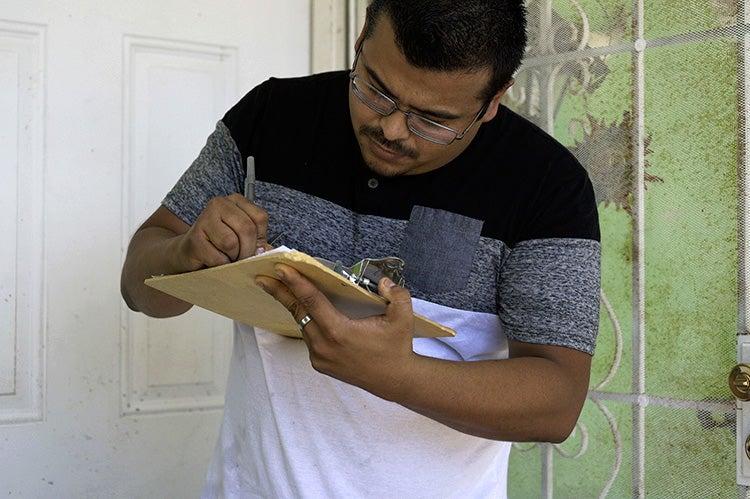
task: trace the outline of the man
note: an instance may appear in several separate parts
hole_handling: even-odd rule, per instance
[[[593,190],[585,171],[563,146],[500,104],[520,63],[526,39],[522,0],[373,0],[351,70],[294,79],[272,79],[255,88],[225,115],[195,162],[133,238],[123,270],[122,294],[130,307],[156,317],[175,316],[191,306],[142,285],[148,275],[182,272],[226,263],[269,249],[269,239],[316,256],[349,264],[365,257],[401,256],[406,262],[406,290],[383,279],[378,290],[389,302],[384,315],[355,321],[342,314],[304,277],[286,265],[256,282],[288,308],[302,329],[304,342],[236,323],[224,420],[203,496],[270,497],[466,497],[505,496],[509,441],[562,441],[571,433],[585,399],[599,316],[599,226]],[[455,329],[455,338],[412,339],[414,311]],[[257,177],[254,204],[241,195],[247,156],[255,157]]]

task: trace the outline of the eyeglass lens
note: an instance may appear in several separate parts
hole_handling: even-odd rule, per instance
[[[390,99],[363,80],[357,75],[352,80],[354,93],[362,102],[376,112],[382,115],[387,116],[394,112],[397,108],[396,104]],[[454,131],[440,126],[412,113],[405,113],[407,116],[407,124],[410,130],[417,135],[427,140],[442,144],[447,144],[453,141],[457,135]]]

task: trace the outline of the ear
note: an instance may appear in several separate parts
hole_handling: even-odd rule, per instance
[[[514,84],[515,80],[511,79],[508,83],[495,94],[488,105],[487,109],[482,117],[478,122],[483,123],[493,120],[496,115],[499,109],[500,104],[502,99],[506,93],[511,87]]]

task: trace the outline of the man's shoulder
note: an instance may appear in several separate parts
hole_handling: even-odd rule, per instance
[[[245,156],[257,151],[258,145],[263,141],[286,147],[283,136],[296,136],[300,130],[309,130],[312,123],[326,112],[331,113],[336,109],[346,105],[345,92],[348,79],[346,71],[336,71],[300,77],[282,78],[272,77],[252,89],[223,116],[222,121],[230,132],[241,153]]]
[[[481,172],[473,182],[481,185],[478,190],[485,189],[488,209],[495,216],[489,216],[485,224],[487,233],[513,243],[533,236],[537,238],[562,237],[586,237],[594,239],[599,238],[595,212],[596,206],[593,188],[588,172],[567,147],[530,120],[503,106],[502,113],[492,123],[482,140],[486,159],[482,163]],[[509,217],[515,220],[512,224],[507,223]],[[502,209],[492,209],[500,203]]]
[[[543,181],[552,182],[576,179],[581,182],[588,178],[588,173],[575,156],[568,148],[532,121],[504,106],[498,116],[490,122],[479,149],[483,152],[483,166],[481,176],[484,181],[494,181],[510,186],[513,191],[536,188]]]
[[[347,77],[347,71],[335,71],[298,77],[290,77],[284,78],[272,77],[250,90],[225,116],[225,121],[260,112],[265,109],[269,109],[274,113],[284,112],[288,108],[298,109],[302,106],[307,107],[314,105],[323,97],[343,85]]]
[[[543,129],[536,123],[506,107],[502,107],[503,114],[498,121],[496,128],[502,133],[505,153],[519,159],[524,158],[527,165],[532,162],[547,165],[551,162],[561,161],[567,163],[578,163],[569,149]]]
[[[279,91],[297,91],[306,89],[313,90],[323,90],[332,87],[338,86],[347,80],[348,76],[348,71],[340,70],[338,71],[333,71],[313,74],[304,76],[279,78],[280,77],[272,77],[262,84],[270,87]]]

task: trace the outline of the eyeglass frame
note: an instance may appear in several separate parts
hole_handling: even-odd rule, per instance
[[[454,129],[430,119],[418,113],[402,109],[396,100],[383,92],[365,80],[361,81],[393,106],[390,112],[384,113],[370,105],[362,95],[356,83],[354,82],[355,78],[362,77],[355,71],[362,49],[361,45],[355,54],[352,67],[349,73],[349,77],[352,87],[352,91],[357,98],[361,102],[369,108],[382,116],[386,117],[391,115],[397,110],[405,115],[407,127],[410,132],[423,139],[436,144],[448,146],[457,140],[461,140],[487,110],[489,104],[485,103],[468,126],[460,133]],[[427,137],[412,128],[410,121],[411,117],[419,118],[432,125],[443,129],[452,133],[456,136],[448,142],[442,142],[433,138]]]

